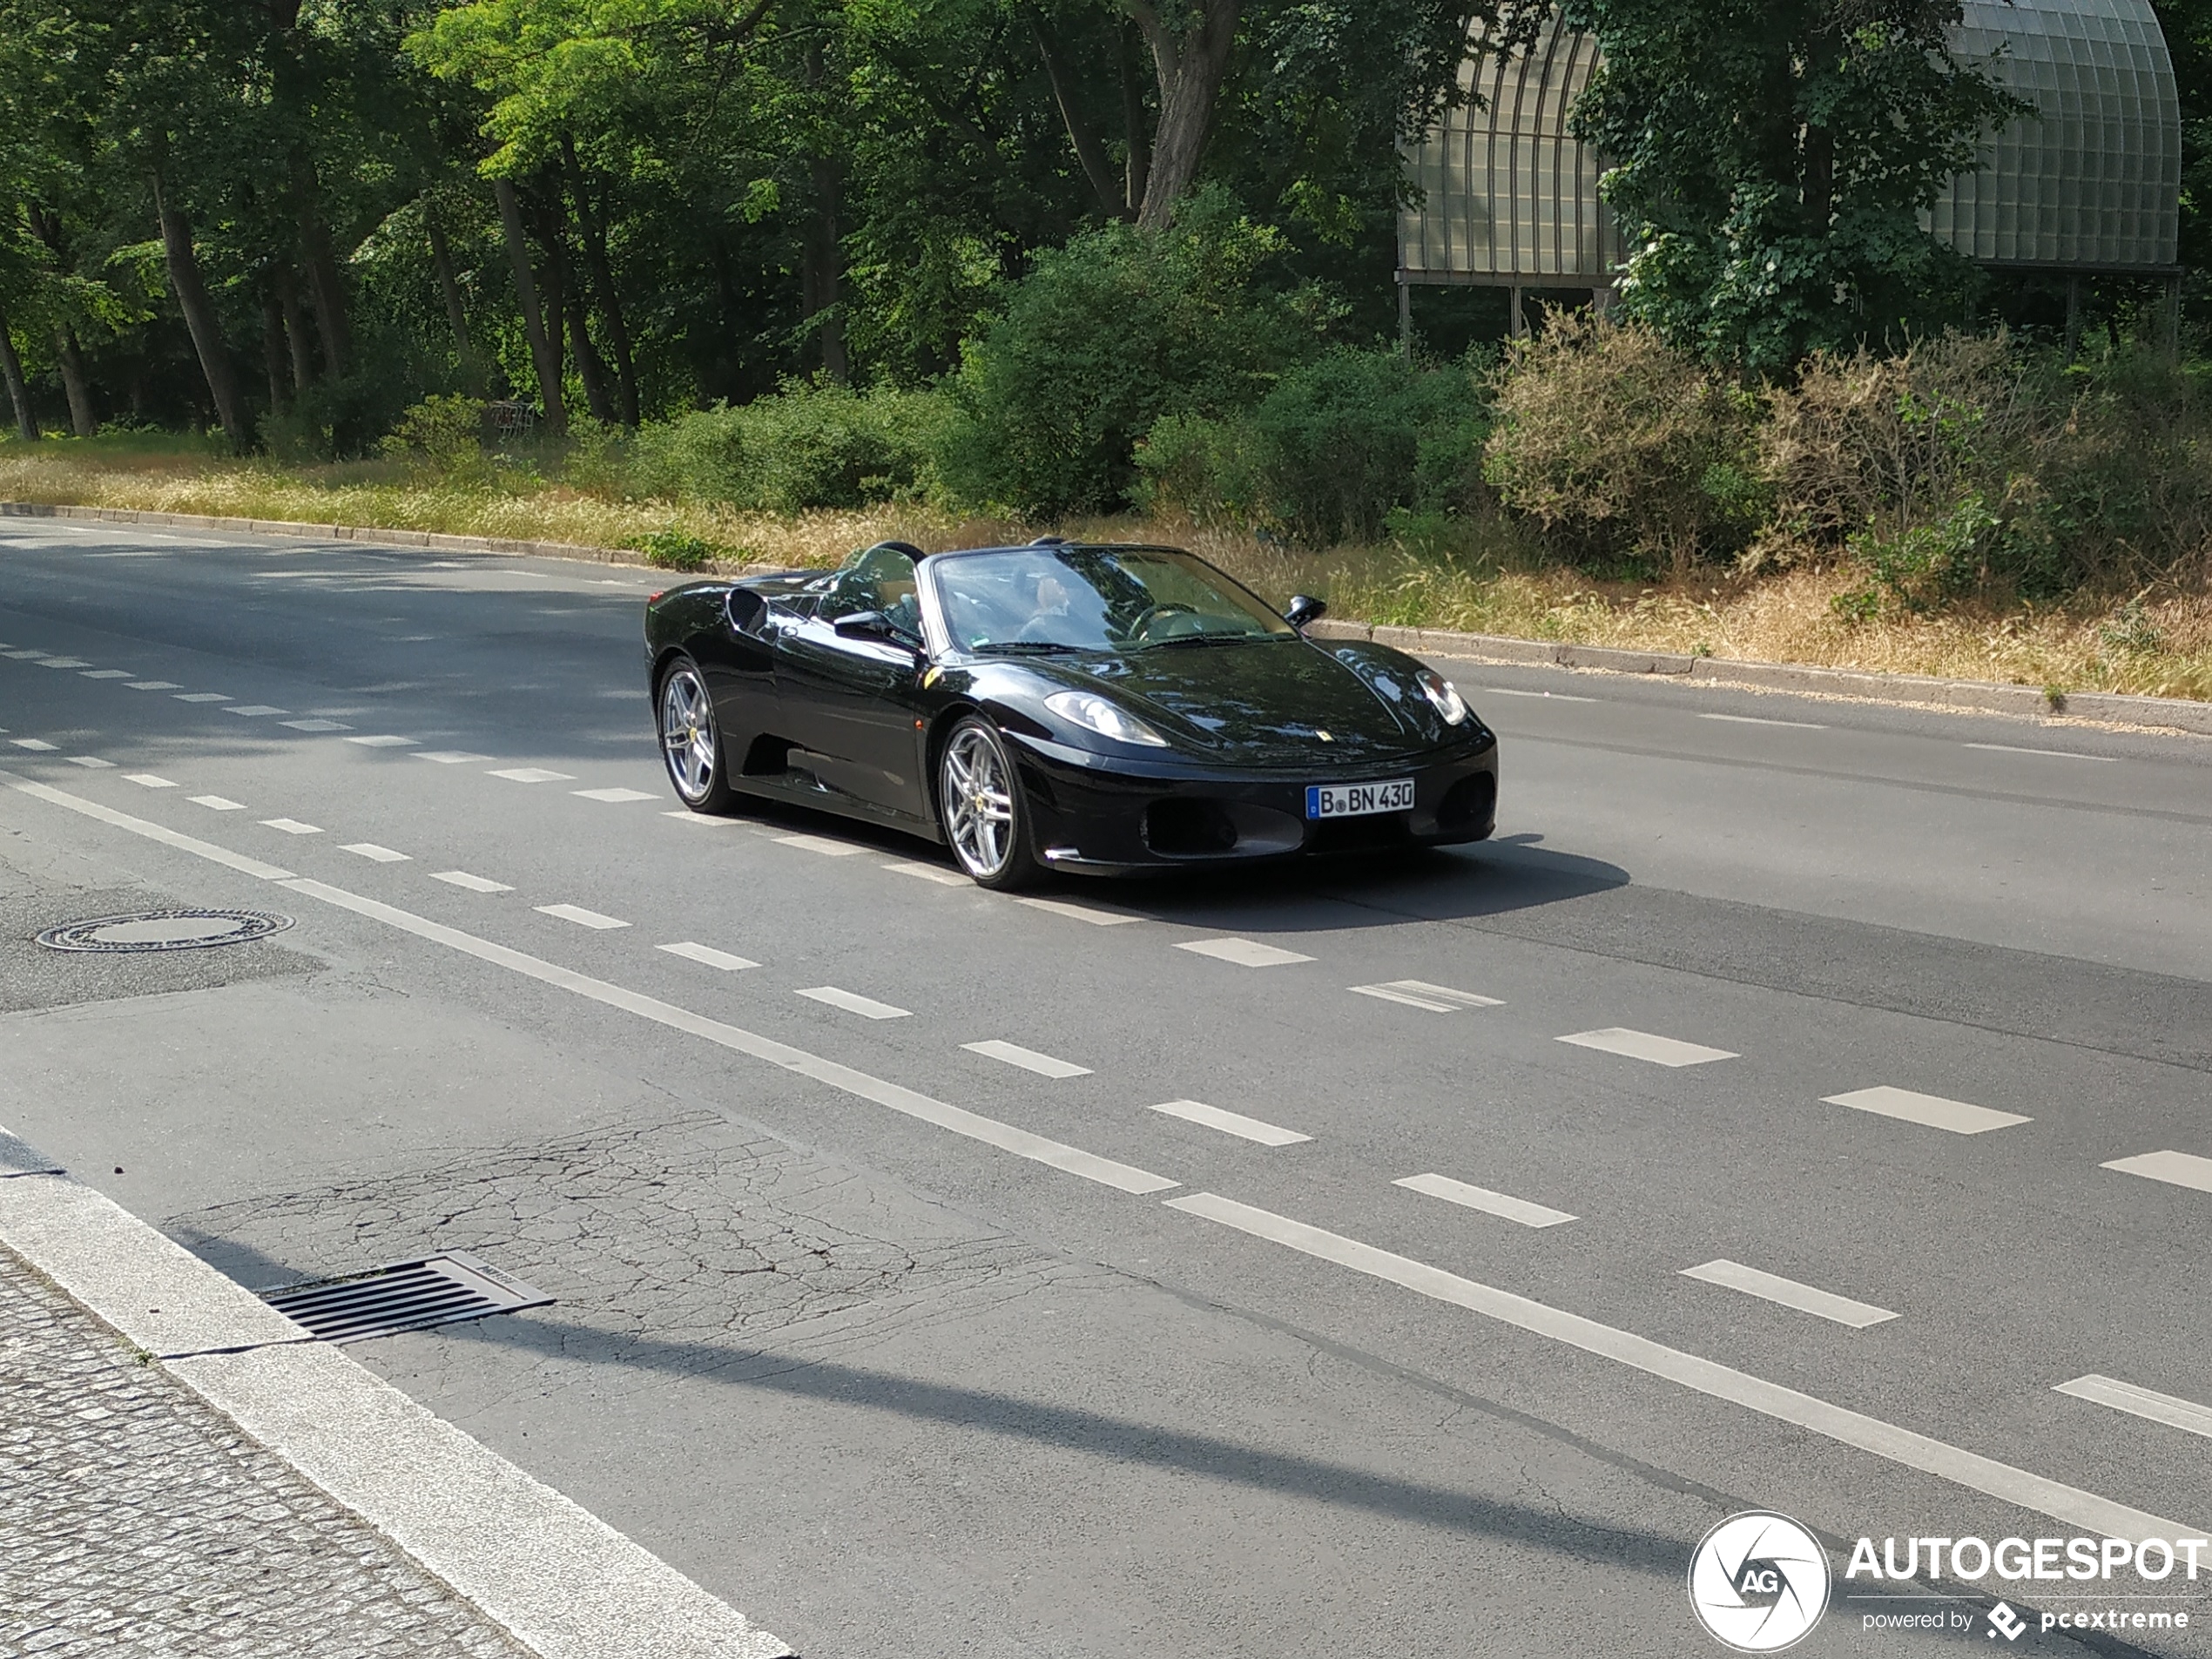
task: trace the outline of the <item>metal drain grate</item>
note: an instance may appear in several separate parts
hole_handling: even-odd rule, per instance
[[[192,908],[164,910],[89,919],[47,928],[36,935],[37,943],[56,951],[112,954],[133,954],[204,948],[248,942],[292,927],[293,919],[278,914],[245,910]]]
[[[389,1264],[365,1274],[307,1282],[260,1292],[263,1299],[322,1340],[339,1344],[551,1304],[555,1298],[464,1252],[450,1251],[427,1258]]]

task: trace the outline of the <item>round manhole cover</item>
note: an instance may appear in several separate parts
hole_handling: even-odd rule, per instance
[[[58,951],[120,954],[195,949],[246,942],[287,929],[294,924],[289,917],[246,910],[197,908],[165,910],[84,920],[46,929],[36,936],[38,944]]]

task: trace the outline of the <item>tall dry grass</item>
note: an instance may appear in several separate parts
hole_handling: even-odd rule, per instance
[[[833,566],[855,548],[894,536],[934,550],[1024,541],[1045,528],[1084,539],[1162,541],[1193,548],[1278,602],[1298,590],[1325,598],[1337,616],[1402,625],[2052,687],[2212,698],[2212,590],[2176,583],[2126,603],[2079,600],[2066,606],[1889,615],[1855,624],[1838,617],[1831,600],[1864,578],[1847,566],[1639,583],[1610,582],[1541,561],[1502,521],[1475,525],[1456,554],[1376,546],[1310,553],[1183,520],[1100,516],[1044,527],[958,515],[921,503],[777,516],[662,501],[629,502],[523,476],[460,483],[428,479],[388,462],[300,468],[226,459],[203,451],[95,443],[0,444],[0,500],[88,505],[631,547],[665,529],[698,537],[729,556],[792,566]]]

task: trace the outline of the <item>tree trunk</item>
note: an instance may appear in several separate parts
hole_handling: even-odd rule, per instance
[[[1150,175],[1137,222],[1154,230],[1167,226],[1175,204],[1196,179],[1212,128],[1236,37],[1242,0],[1204,0],[1200,17],[1179,34],[1161,18],[1151,0],[1123,0],[1151,48],[1159,88],[1160,111]]]
[[[272,280],[285,327],[286,340],[290,356],[293,391],[305,392],[314,378],[305,310],[300,300],[293,273],[287,266],[278,265],[273,273]]]
[[[426,210],[425,217],[435,273],[455,341],[456,357],[465,379],[475,383],[480,377],[476,356],[469,332],[465,303],[446,235],[434,211]]]
[[[155,201],[168,275],[199,358],[218,419],[233,451],[244,452],[248,437],[233,368],[229,359],[218,316],[199,271],[188,219],[167,197],[158,173],[153,179]]]
[[[565,307],[570,339],[571,352],[583,382],[591,417],[604,424],[612,424],[616,413],[609,393],[606,367],[589,332],[587,310],[582,288],[571,280],[564,282]]]
[[[494,181],[494,191],[502,221],[529,343],[538,382],[548,430],[555,436],[566,435],[567,419],[562,386],[562,365],[556,347],[546,332],[519,200],[512,182],[502,178]]]
[[[839,309],[841,284],[840,215],[842,181],[834,159],[818,156],[808,163],[815,202],[804,241],[802,279],[802,314],[806,319],[823,318],[816,332],[819,342],[822,369],[832,381],[842,383],[847,379],[846,351]]]
[[[1144,105],[1136,50],[1130,38],[1130,25],[1124,24],[1117,30],[1116,44],[1127,156],[1125,193],[1128,212],[1133,217],[1142,206],[1149,185],[1150,165],[1150,128]]]
[[[272,412],[280,415],[288,409],[290,388],[286,373],[290,354],[282,308],[273,290],[265,288],[261,301],[264,361]]]
[[[1110,218],[1126,217],[1130,211],[1122,185],[1116,181],[1110,160],[1076,101],[1073,82],[1053,32],[1042,17],[1033,13],[1029,18],[1032,35],[1071,143],[1085,174],[1105,213]]]
[[[353,359],[345,286],[334,253],[328,227],[320,213],[309,174],[308,187],[300,193],[299,216],[302,262],[312,290],[319,335],[327,369],[333,379],[344,377]]]
[[[72,326],[64,323],[55,326],[57,362],[71,414],[72,431],[79,438],[91,438],[97,432],[98,421],[80,344]]]
[[[564,135],[563,150],[574,195],[588,270],[614,355],[617,404],[623,425],[634,430],[639,424],[640,405],[631,341],[608,253],[604,220],[590,194],[588,179],[576,155],[573,142]]]
[[[0,378],[4,380],[20,438],[28,442],[37,442],[40,435],[19,359],[4,314],[0,314]]]

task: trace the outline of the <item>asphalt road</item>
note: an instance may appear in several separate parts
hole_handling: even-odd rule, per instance
[[[1179,883],[1071,883],[1023,903],[974,889],[927,846],[779,810],[709,824],[676,810],[654,754],[637,629],[650,572],[26,522],[0,530],[0,1122],[251,1285],[460,1246],[556,1294],[551,1309],[356,1346],[361,1359],[819,1659],[859,1656],[1691,1655],[1721,1651],[1692,1622],[1682,1580],[1697,1538],[1735,1510],[1780,1510],[1829,1539],[2038,1535],[2212,1527],[2212,1350],[2203,1311],[2212,1199],[2212,743],[1535,670],[1445,664],[1505,742],[1501,840],[1398,864]],[[1986,1650],[1988,1604],[2067,1611],[2080,1584],[1844,1582],[1808,1653]],[[154,902],[271,908],[297,926],[262,944],[120,963],[62,959],[24,942],[38,926]],[[2197,1633],[2023,1636],[2020,1651],[2212,1653]],[[1972,1614],[1955,1635],[1865,1631],[1864,1615],[1906,1605]],[[2212,1564],[2154,1604],[2212,1622]]]

